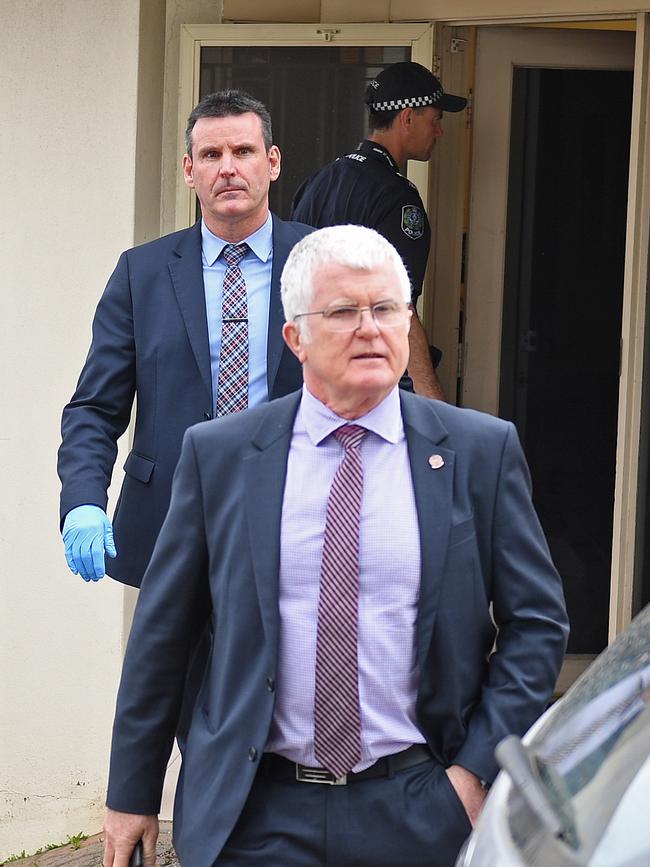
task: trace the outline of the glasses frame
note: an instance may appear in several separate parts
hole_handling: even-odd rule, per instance
[[[396,303],[404,305],[404,314],[408,313],[412,309],[412,305],[407,302],[395,302],[391,299],[378,302],[373,305],[358,307],[354,305],[347,305],[343,304],[320,310],[297,314],[292,318],[296,320],[303,317],[321,315],[324,319],[326,323],[330,321],[332,312],[336,310],[345,309],[354,309],[358,315],[357,323],[353,327],[347,328],[330,328],[331,331],[338,333],[349,333],[357,330],[362,325],[362,315],[365,310],[370,313],[375,324],[379,330],[395,328],[407,322],[406,314],[403,321],[393,325],[385,325],[378,321],[375,313],[375,309],[389,303]]]

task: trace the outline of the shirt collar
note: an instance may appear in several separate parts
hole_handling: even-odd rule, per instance
[[[357,147],[357,151],[366,156],[374,157],[374,158],[387,163],[396,173],[400,174],[399,167],[388,150],[380,144],[376,142],[368,140],[362,140]]]
[[[395,444],[403,438],[404,433],[399,396],[398,385],[376,406],[364,415],[353,421],[340,417],[310,393],[307,387],[303,385],[300,412],[306,431],[314,445],[318,446],[337,428],[345,424],[357,424],[376,434],[386,441]]]
[[[260,261],[267,262],[272,252],[272,216],[269,211],[267,219],[263,225],[250,235],[239,242],[247,244]],[[229,242],[222,239],[210,231],[202,219],[201,224],[202,248],[203,256],[207,266],[213,266],[225,247]]]

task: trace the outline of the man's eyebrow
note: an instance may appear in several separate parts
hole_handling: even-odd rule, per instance
[[[252,149],[260,146],[251,140],[242,140],[235,142],[230,141],[215,143],[208,143],[199,146],[199,152],[203,152],[213,150],[222,150],[225,146],[230,147],[233,151],[244,147]]]

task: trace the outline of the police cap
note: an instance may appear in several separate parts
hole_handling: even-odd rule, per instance
[[[385,68],[367,87],[365,101],[371,111],[388,111],[399,110],[409,107],[414,108],[431,105],[438,107],[443,111],[456,112],[463,110],[468,101],[463,97],[445,93],[439,80],[426,67],[414,62],[400,62]]]

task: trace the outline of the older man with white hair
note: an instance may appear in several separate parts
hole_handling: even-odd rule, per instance
[[[399,255],[384,238],[366,227],[339,226],[316,231],[295,245],[283,272],[284,340],[303,365],[303,391],[231,417],[193,427],[186,433],[169,510],[143,584],[124,666],[115,720],[106,826],[106,867],[126,867],[133,844],[142,837],[146,862],[152,866],[165,764],[173,739],[193,636],[208,623],[212,634],[211,653],[190,726],[175,805],[174,838],[181,863],[190,867],[324,867],[329,864],[363,867],[448,867],[469,831],[496,770],[493,748],[506,733],[522,733],[543,709],[553,689],[565,648],[567,625],[562,589],[532,506],[526,464],[512,424],[400,391],[397,386],[408,352],[410,284]]]

